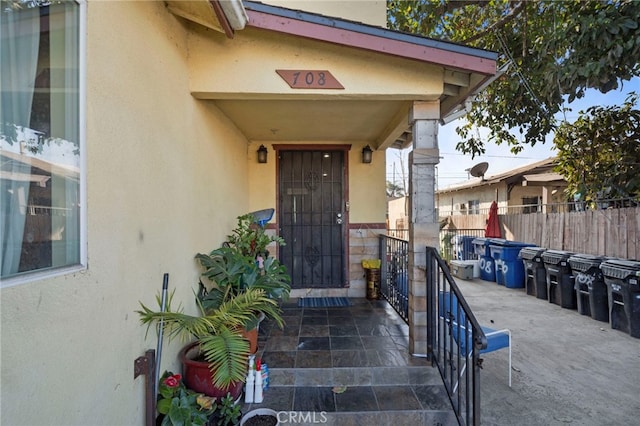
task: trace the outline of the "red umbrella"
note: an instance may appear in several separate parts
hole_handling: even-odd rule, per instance
[[[490,207],[489,214],[485,231],[485,237],[490,238],[501,238],[501,232],[498,215],[498,207],[496,201],[493,201]]]

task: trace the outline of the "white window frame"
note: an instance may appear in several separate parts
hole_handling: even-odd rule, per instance
[[[86,0],[75,0],[79,8],[79,17],[78,64],[79,68],[78,73],[79,108],[78,115],[79,124],[80,178],[79,188],[80,196],[80,207],[79,218],[80,234],[79,251],[80,255],[79,264],[47,269],[30,271],[8,278],[0,279],[0,288],[8,288],[18,285],[83,271],[88,268],[87,259],[87,192],[86,188],[87,178],[86,137],[86,45],[87,24]]]

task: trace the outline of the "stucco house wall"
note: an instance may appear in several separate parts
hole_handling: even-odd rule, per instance
[[[2,423],[16,425],[142,425],[144,417],[144,377],[133,379],[134,360],[156,346],[156,335],[153,329],[147,333],[138,320],[139,301],[152,306],[161,288],[163,273],[170,273],[169,288],[188,311],[194,311],[192,290],[196,288],[199,271],[193,255],[219,246],[234,227],[238,214],[275,206],[275,158],[270,146],[270,161],[265,165],[256,162],[256,150],[261,141],[248,141],[214,102],[196,99],[191,93],[200,65],[197,58],[204,31],[169,13],[163,2],[113,2],[89,1],[86,8],[86,68],[87,238],[88,268],[78,273],[34,280],[1,290],[2,346]],[[385,152],[374,152],[373,164],[362,164],[359,157],[364,143],[349,141],[352,146],[349,156],[350,220],[365,227],[349,231],[352,243],[349,274],[353,283],[351,296],[364,296],[359,259],[377,254],[377,231],[383,232],[386,204],[384,196]],[[177,354],[183,342],[165,342],[161,368],[178,371]],[[208,53],[214,59],[226,41],[224,35],[206,30],[204,35],[214,41]],[[209,80],[222,75],[209,72]],[[374,225],[362,233],[368,222]]]
[[[378,0],[353,0],[349,1],[329,0],[268,0],[263,2],[271,5],[303,10],[330,16],[340,16],[347,19],[372,25],[386,26],[386,1]]]
[[[170,288],[176,290],[175,301],[191,301],[198,275],[194,254],[218,246],[235,223],[235,216],[248,211],[247,141],[214,106],[196,100],[189,94],[188,33],[183,22],[167,12],[163,2],[89,2],[87,6],[86,63],[88,269],[78,273],[34,281],[1,290],[2,350],[2,423],[9,425],[142,425],[144,417],[144,378],[133,379],[134,360],[156,344],[154,329],[147,336],[135,313],[139,300],[153,306],[165,272],[170,274]],[[177,369],[176,356],[180,342],[165,345],[162,368]],[[195,307],[188,302],[184,305],[189,311]]]

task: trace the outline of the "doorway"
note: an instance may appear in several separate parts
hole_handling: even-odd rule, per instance
[[[347,219],[345,205],[345,147],[324,149],[320,147],[312,150],[288,150],[284,148],[279,151],[278,187],[279,191],[278,221],[280,234],[287,244],[280,248],[279,256],[281,261],[286,267],[292,279],[292,288],[342,288],[346,285],[345,256]]]

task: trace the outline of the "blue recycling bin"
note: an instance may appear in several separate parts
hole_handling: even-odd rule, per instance
[[[520,257],[520,251],[525,247],[531,246],[531,244],[501,239],[490,239],[489,248],[493,259],[496,278],[497,283],[509,288],[525,288],[525,274],[524,265]]]
[[[489,246],[490,244],[490,238],[478,237],[473,240],[472,243],[474,247],[475,254],[479,257],[480,275],[480,279],[487,281],[496,281],[496,276],[494,267],[494,263]]]
[[[459,235],[455,237],[455,242],[456,260],[472,260],[476,259],[475,248],[474,250],[473,241],[476,237],[464,235]]]

